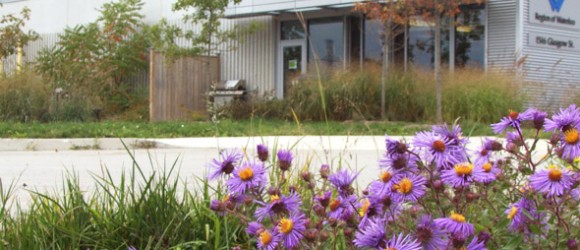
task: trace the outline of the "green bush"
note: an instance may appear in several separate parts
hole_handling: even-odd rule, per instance
[[[0,120],[7,121],[18,121],[23,122],[35,120],[45,120],[48,116],[48,107],[50,95],[50,90],[47,85],[40,77],[29,71],[25,71],[5,78],[0,77]]]
[[[340,70],[317,76],[306,77],[293,86],[284,100],[257,98],[247,102],[236,102],[225,106],[222,111],[230,118],[247,118],[255,116],[290,120],[296,117],[300,120],[375,120],[381,118],[381,68],[366,67],[365,70]],[[449,124],[459,117],[466,120],[489,123],[494,122],[496,117],[506,113],[511,109],[520,110],[524,101],[522,96],[518,95],[519,86],[513,82],[513,78],[490,72],[486,73],[471,69],[461,69],[452,74],[444,75],[443,90],[443,117]],[[433,73],[416,69],[405,71],[393,69],[386,82],[386,98],[385,119],[393,121],[428,122],[436,121],[435,83],[433,77]]]

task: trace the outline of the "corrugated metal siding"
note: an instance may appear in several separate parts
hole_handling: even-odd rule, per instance
[[[487,48],[487,63],[488,69],[493,70],[512,71],[515,64],[516,52],[516,22],[517,4],[517,0],[489,0],[487,8],[487,13],[488,17],[487,26],[488,37]]]
[[[247,89],[259,95],[268,94],[273,94],[275,89],[276,49],[276,23],[273,17],[269,16],[263,17],[257,17],[229,20],[224,20],[222,25],[224,29],[233,29],[237,24],[240,28],[253,22],[257,22],[261,27],[255,32],[250,34],[240,34],[239,39],[222,45],[220,48],[221,52],[221,76],[222,80],[235,79],[246,79]]]
[[[523,4],[524,8],[523,19],[523,44],[522,55],[527,57],[523,66],[523,72],[526,82],[525,89],[528,95],[531,99],[531,105],[536,106],[550,110],[554,110],[561,106],[575,96],[580,94],[580,52],[568,50],[559,50],[551,48],[531,47],[528,43],[528,37],[530,33],[535,33],[552,34],[571,37],[579,37],[580,35],[577,31],[567,31],[559,30],[555,31],[548,27],[534,25],[530,25],[529,20],[530,9],[529,0],[525,0]]]

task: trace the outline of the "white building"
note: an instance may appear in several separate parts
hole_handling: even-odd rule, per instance
[[[524,89],[530,97],[534,97],[533,105],[545,107],[559,106],[562,100],[580,94],[580,0],[488,0],[487,4],[480,6],[464,6],[463,11],[443,29],[443,62],[453,69],[467,66],[480,67],[487,70],[502,70],[522,76],[527,82]],[[357,0],[244,0],[238,5],[228,8],[223,26],[227,28],[255,21],[262,23],[263,27],[257,32],[243,37],[235,50],[224,50],[221,56],[221,79],[245,79],[249,88],[260,93],[269,93],[283,98],[285,88],[296,75],[307,73],[309,66],[317,57],[320,64],[335,67],[350,67],[374,62],[379,63],[382,56],[379,27],[375,21],[367,20],[359,14],[352,12],[352,7]],[[16,12],[25,5],[32,9],[32,18],[28,27],[42,34],[45,40],[29,46],[29,57],[40,47],[54,42],[54,35],[66,27],[94,21],[98,13],[96,9],[109,0],[0,0],[4,5],[1,12]],[[409,24],[406,34],[394,39],[399,48],[392,55],[392,61],[427,68],[432,67],[432,28],[428,22],[417,20]],[[148,23],[154,23],[162,18],[179,22],[182,14],[171,12],[171,6],[174,1],[158,0],[145,0],[143,12]],[[305,26],[299,21],[298,13],[304,16]]]

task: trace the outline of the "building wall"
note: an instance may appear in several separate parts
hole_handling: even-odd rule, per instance
[[[553,110],[569,101],[576,95],[580,95],[580,12],[580,5],[579,1],[565,1],[560,12],[555,12],[552,14],[568,17],[572,17],[576,22],[576,28],[565,28],[544,24],[532,23],[530,20],[530,15],[536,15],[531,11],[533,4],[549,4],[547,0],[521,0],[523,32],[522,43],[522,73],[526,81],[525,86],[526,93],[531,99],[531,104],[541,107]],[[550,38],[561,40],[571,40],[576,41],[575,49],[563,48],[557,48],[553,46],[541,45],[536,44],[535,39],[539,36],[544,36]]]
[[[493,70],[498,70],[502,71],[513,72],[515,64],[517,51],[516,46],[517,20],[516,15],[518,8],[517,0],[489,0],[487,8],[487,53],[487,68]]]

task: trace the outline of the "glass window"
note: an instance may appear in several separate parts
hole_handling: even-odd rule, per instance
[[[361,45],[362,25],[362,20],[364,20],[357,16],[353,16],[351,17],[350,18],[350,61],[351,65],[359,65],[361,58],[361,49],[362,43]]]
[[[330,66],[341,66],[344,59],[345,44],[344,43],[344,29],[343,18],[331,18],[329,19],[317,19],[309,21],[310,48],[308,58],[310,62],[317,59],[321,65]]]
[[[300,21],[296,20],[297,21],[289,21],[281,22],[281,40],[289,40],[300,39],[304,39],[305,35],[304,28]]]
[[[380,20],[365,20],[365,26],[364,49],[364,56],[365,62],[373,62],[381,64],[382,63],[383,51],[382,47],[383,45],[383,41],[384,27]]]
[[[417,67],[430,69],[434,67],[434,39],[435,31],[434,33],[435,22],[423,20],[420,16],[417,16],[412,18],[409,24],[408,39],[408,58],[410,63]],[[449,59],[449,22],[444,20],[441,25],[441,61],[444,65]]]
[[[484,63],[485,47],[485,13],[484,6],[474,5],[472,6],[464,6],[456,18],[455,33],[455,62],[457,67],[473,66],[476,67],[483,67]]]

